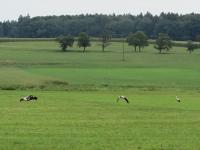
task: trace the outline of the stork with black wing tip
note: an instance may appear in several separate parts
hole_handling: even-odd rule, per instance
[[[128,103],[129,103],[129,99],[128,101],[127,97],[123,96],[118,96],[117,101],[118,103],[119,100],[123,100],[127,102]]]
[[[180,103],[181,102],[180,97],[179,99],[177,95],[176,97],[176,101]]]

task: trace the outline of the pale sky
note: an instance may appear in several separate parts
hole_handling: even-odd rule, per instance
[[[172,12],[181,14],[192,13],[192,12],[196,13],[200,13],[200,0],[0,0],[0,21],[9,20],[16,20],[21,15],[25,15],[29,14],[32,17],[36,16],[57,15],[64,15],[87,14],[85,13],[93,14],[97,13],[108,14],[127,14],[129,13],[135,15],[139,14],[140,12],[144,13],[149,12],[153,14],[158,14],[158,15],[162,12]]]

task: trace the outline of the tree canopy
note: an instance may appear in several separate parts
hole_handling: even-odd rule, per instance
[[[134,34],[137,44],[137,45],[139,49],[139,53],[141,49],[141,48],[148,45],[148,40],[147,42],[148,39],[144,32],[138,31]]]
[[[133,46],[135,50],[135,52],[136,52],[138,44],[138,41],[135,35],[136,34],[130,33],[127,38],[126,41],[127,42],[129,46]]]
[[[88,48],[90,45],[90,39],[88,35],[86,34],[88,33],[82,32],[81,32],[78,37],[78,45],[79,47],[83,47],[84,49],[84,53],[87,46]]]
[[[157,39],[156,40],[154,48],[155,47],[158,51],[159,49],[160,54],[163,50],[169,51],[172,47],[172,43],[169,36],[167,35],[169,34],[160,33]]]
[[[192,40],[188,41],[186,45],[187,49],[187,52],[188,50],[190,54],[196,49],[198,48],[198,45],[192,41],[190,41]]]
[[[140,53],[141,48],[148,45],[148,39],[145,33],[141,31],[137,31],[137,32],[133,34],[131,33],[129,34],[126,40],[128,44],[128,45],[133,46],[134,46],[135,50],[136,53],[136,51],[138,46],[139,50]]]
[[[104,32],[102,35],[100,41],[102,42],[100,44],[102,48],[103,53],[105,49],[105,48],[111,44],[110,42],[111,38],[111,36],[108,32]]]
[[[69,36],[61,36],[57,38],[58,43],[59,41],[60,47],[61,47],[63,51],[67,51],[65,50],[69,47],[72,47],[74,42],[74,38],[73,37],[68,35]]]
[[[72,15],[50,16],[46,16],[30,17],[29,15],[25,16],[19,16],[18,20],[12,21],[4,21],[0,22],[0,37],[18,37],[23,38],[27,37],[32,38],[42,38],[57,37],[60,35],[67,35],[78,36],[79,32],[84,32],[91,36],[96,37],[101,37],[103,31],[108,31],[115,37],[126,37],[130,32],[134,33],[138,31],[142,31],[150,38],[156,38],[159,33],[165,33],[169,35],[173,40],[195,40],[198,34],[200,36],[200,14],[196,14],[192,13],[191,14],[181,15],[174,13],[162,13],[159,15],[153,15],[147,12],[146,14],[132,15],[131,14],[119,15],[112,14],[112,15],[95,14],[91,15],[90,14],[82,15]]]

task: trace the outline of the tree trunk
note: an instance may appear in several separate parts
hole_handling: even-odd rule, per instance
[[[66,46],[63,46],[62,49],[63,52],[65,52],[67,48]]]
[[[140,51],[141,47],[139,45],[139,53],[142,52]]]
[[[84,51],[82,52],[85,52],[86,47],[84,47]]]
[[[136,53],[136,48],[137,48],[135,45],[135,51]]]

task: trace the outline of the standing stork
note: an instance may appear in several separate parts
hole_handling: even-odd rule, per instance
[[[128,103],[129,103],[128,99],[124,96],[118,96],[117,101],[118,102],[120,100],[124,100]]]
[[[176,97],[176,101],[180,103],[181,102],[180,97],[179,99],[177,95]]]

